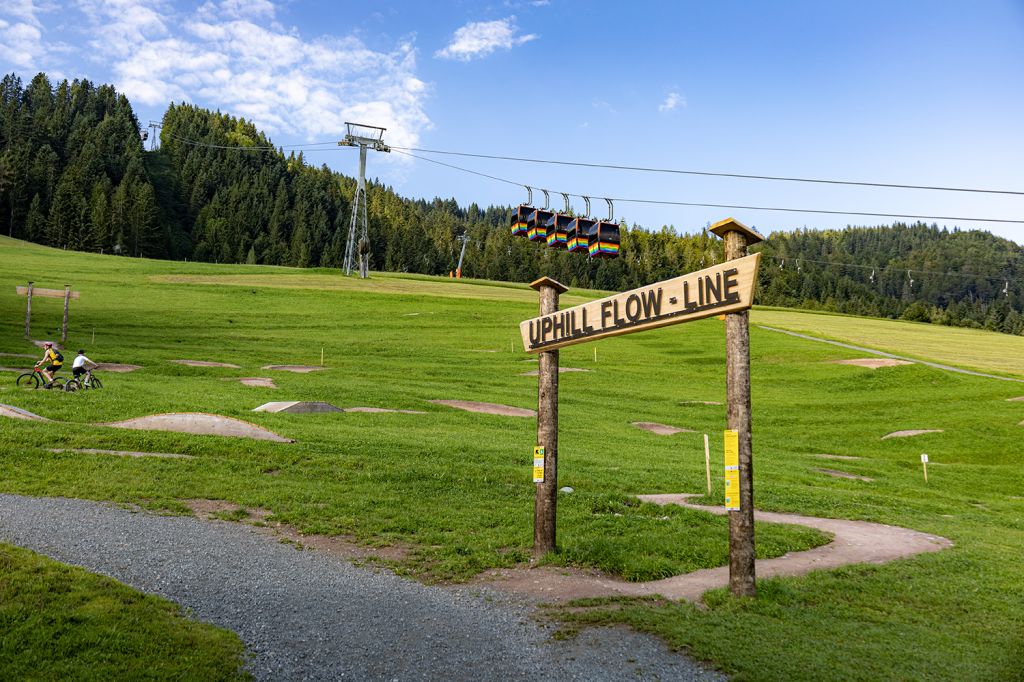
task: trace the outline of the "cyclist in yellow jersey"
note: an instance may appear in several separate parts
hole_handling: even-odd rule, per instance
[[[39,367],[42,365],[47,365],[42,368],[41,372],[46,378],[48,382],[53,382],[54,374],[62,368],[63,358],[58,352],[54,350],[52,342],[47,341],[43,343],[44,349],[44,357],[34,366]]]

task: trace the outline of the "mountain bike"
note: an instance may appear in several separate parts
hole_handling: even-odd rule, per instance
[[[65,392],[74,392],[83,389],[87,389],[98,390],[102,388],[102,382],[98,377],[94,375],[90,368],[79,378],[73,378],[67,381],[64,387]]]
[[[49,389],[54,388],[58,390],[66,390],[66,386],[67,380],[63,377],[55,376],[51,381],[47,381],[40,367],[35,367],[32,371],[24,373],[18,376],[16,380],[16,384],[19,388],[28,389]]]

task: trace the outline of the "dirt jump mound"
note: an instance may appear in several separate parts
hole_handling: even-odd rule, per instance
[[[172,363],[195,367],[209,367],[232,368],[241,368],[238,365],[229,363],[220,362],[182,359],[183,360],[171,360]]]
[[[282,371],[287,371],[297,373],[308,373],[328,369],[323,366],[293,365],[266,365],[261,368],[264,369]]]
[[[836,364],[856,366],[874,369],[913,364],[912,362],[904,360],[889,358],[865,358],[863,359],[851,359],[830,361],[831,364]]]
[[[117,422],[102,423],[97,425],[124,429],[169,431],[199,435],[212,435],[238,437],[279,442],[294,442],[258,425],[234,418],[205,413],[166,413],[135,418]]]
[[[253,409],[254,412],[282,413],[298,414],[344,412],[344,410],[326,402],[310,401],[286,401],[282,402],[269,402]]]
[[[536,412],[533,410],[498,404],[471,401],[449,400],[430,400],[431,403],[443,405],[466,411],[504,416],[527,417],[536,417]]]
[[[669,436],[678,433],[694,433],[695,431],[688,429],[673,426],[664,424],[648,422],[633,422],[630,424],[638,428],[658,435]]]
[[[0,416],[25,420],[40,421],[49,421],[51,420],[14,406],[4,404],[0,404]]]
[[[913,430],[903,430],[890,433],[880,438],[883,440],[894,438],[901,438],[910,437],[932,433],[942,433],[945,431],[941,429],[919,429]]]

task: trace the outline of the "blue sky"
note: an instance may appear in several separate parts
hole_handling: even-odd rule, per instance
[[[562,0],[475,2],[304,2],[300,0],[211,0],[203,3],[125,0],[6,0],[0,8],[0,70],[30,79],[35,73],[113,83],[130,97],[142,123],[160,118],[169,101],[187,101],[253,119],[279,146],[340,139],[346,119],[388,127],[384,140],[395,146],[547,159],[718,172],[1024,191],[1024,2],[1017,0],[958,2],[589,2]],[[617,171],[434,155],[440,161],[524,184],[594,197],[594,213],[604,214],[604,197],[734,205],[1024,220],[1024,196],[885,189]],[[410,197],[454,196],[462,204],[515,204],[525,199],[525,189],[393,153],[371,155],[368,172]],[[615,215],[655,230],[667,224],[687,233],[731,215],[763,231],[890,223],[890,218],[615,202]],[[329,146],[323,151],[306,150],[306,159],[354,175],[357,153]],[[1024,224],[939,220],[942,225],[986,229],[1024,244]]]

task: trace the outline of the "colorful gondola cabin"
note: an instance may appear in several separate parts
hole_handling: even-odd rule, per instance
[[[529,216],[535,209],[532,207],[524,204],[513,210],[511,218],[511,232],[514,237],[526,237],[528,232],[527,223]]]
[[[591,230],[588,242],[588,253],[593,258],[604,258],[608,259],[618,257],[620,242],[620,232],[618,223],[600,221]]]
[[[546,239],[546,243],[549,248],[560,249],[567,249],[567,233],[569,225],[573,220],[571,216],[557,212],[548,223]]]
[[[545,209],[534,209],[528,218],[527,225],[527,236],[530,241],[546,242],[547,237],[547,222],[553,216],[553,212]]]

